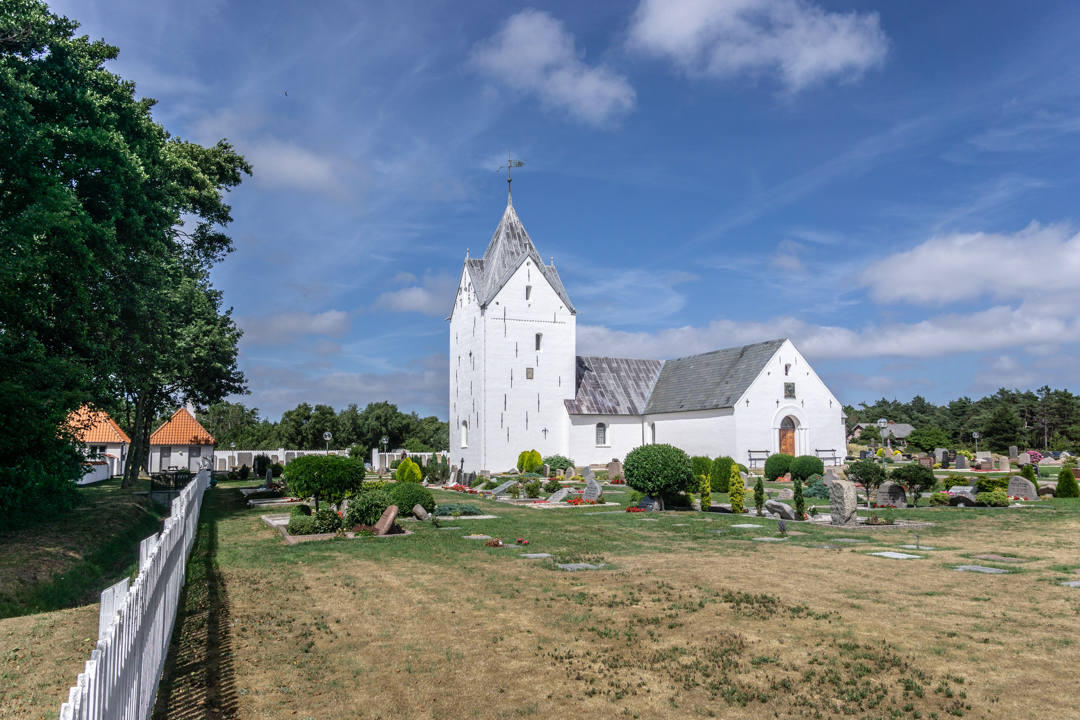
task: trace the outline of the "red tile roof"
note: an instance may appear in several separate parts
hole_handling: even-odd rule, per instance
[[[149,445],[213,445],[217,442],[201,425],[187,409],[182,407],[176,411],[172,417],[151,435],[149,441]]]
[[[87,405],[69,415],[68,424],[75,429],[75,435],[77,439],[86,444],[108,444],[125,443],[130,444],[131,440],[111,417],[104,411],[90,409]]]

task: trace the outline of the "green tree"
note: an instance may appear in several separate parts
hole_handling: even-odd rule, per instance
[[[846,474],[848,479],[863,485],[866,495],[868,508],[872,503],[872,494],[886,481],[886,473],[881,464],[873,460],[866,459],[852,462],[848,467]]]
[[[701,501],[701,507],[702,511],[708,512],[711,507],[712,502],[711,485],[711,481],[707,474],[702,477],[700,489]]]
[[[305,499],[314,497],[317,511],[320,501],[338,503],[347,496],[361,491],[363,487],[364,473],[363,465],[354,460],[339,456],[310,455],[294,459],[285,467],[284,478],[290,493],[294,496]]]
[[[798,520],[802,520],[806,519],[806,506],[802,481],[798,479],[794,479],[793,501],[795,508],[795,513]]]
[[[660,498],[662,502],[665,495],[671,496],[686,490],[692,481],[691,460],[683,450],[667,444],[650,444],[638,447],[627,454],[624,464],[624,472],[628,486],[654,498]]]
[[[731,469],[734,465],[734,460],[729,457],[718,457],[713,462],[710,472],[710,480],[711,488],[720,493],[725,493],[729,492],[729,483],[731,476]]]
[[[400,448],[412,426],[412,422],[409,416],[399,412],[397,406],[391,403],[384,401],[375,403],[369,403],[360,414],[360,423],[361,433],[360,442],[371,447],[381,447],[380,441],[383,436],[389,437],[388,450]]]
[[[1057,489],[1056,487],[1055,496],[1061,498],[1075,498],[1080,497],[1080,487],[1071,469],[1064,467],[1059,471]]]
[[[418,483],[422,482],[422,470],[411,458],[405,457],[395,471],[395,479],[399,482],[405,482]]]
[[[728,495],[732,513],[739,516],[745,512],[744,500],[745,494],[745,488],[743,480],[736,465],[733,464],[730,473]]]
[[[995,451],[1006,452],[1010,446],[1020,441],[1020,421],[1017,414],[1007,402],[999,402],[982,429],[982,441],[988,447]]]
[[[540,471],[544,463],[539,453],[535,450],[520,452],[517,463],[517,467],[520,472],[525,473],[534,473]]]
[[[756,509],[759,517],[762,516],[764,501],[765,503],[765,491],[762,476],[758,476],[754,488],[754,500]]]
[[[770,456],[766,459],[764,468],[765,476],[770,482],[775,481],[779,477],[784,476],[789,470],[794,457],[786,454],[778,453]]]
[[[948,449],[952,441],[948,434],[939,428],[932,426],[927,426],[912,431],[906,439],[908,445],[927,454],[937,448],[944,448]]]
[[[906,488],[912,499],[913,504],[916,508],[922,493],[933,489],[936,483],[932,470],[919,464],[900,465],[889,473],[889,479]]]

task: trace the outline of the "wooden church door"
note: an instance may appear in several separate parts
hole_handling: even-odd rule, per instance
[[[779,453],[795,456],[795,425],[793,419],[789,416],[782,420],[779,432]]]

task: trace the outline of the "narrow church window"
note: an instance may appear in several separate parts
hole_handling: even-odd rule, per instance
[[[532,380],[530,379],[534,379],[534,368],[530,367],[526,368],[526,378]]]
[[[500,428],[504,428],[504,414],[500,412]]]
[[[515,358],[519,357],[518,356],[518,342],[515,342]]]
[[[650,423],[650,430],[651,444],[656,444],[656,428],[655,423]]]
[[[512,389],[513,385],[513,371],[511,368],[510,375],[510,386]]]
[[[527,301],[531,299],[531,295],[532,287],[531,285],[527,285],[525,291],[525,298]]]
[[[528,427],[528,413],[526,410],[525,417],[525,428],[527,431]]]
[[[504,394],[504,411],[508,410],[507,409],[507,394]]]
[[[468,425],[467,421],[462,421],[461,428],[461,448],[467,448],[468,444]]]
[[[542,333],[537,333],[535,336],[535,351],[541,351]]]
[[[598,423],[596,426],[596,446],[602,446],[607,445],[606,432],[607,429],[605,423]]]
[[[507,442],[510,442],[510,431],[508,427],[507,430]]]
[[[790,364],[785,364],[784,369],[784,373],[786,377],[787,375],[788,377],[791,366]]]
[[[537,405],[538,413],[540,410],[540,395],[538,392],[537,399]]]

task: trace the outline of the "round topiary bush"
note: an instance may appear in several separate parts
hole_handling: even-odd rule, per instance
[[[397,482],[388,487],[391,503],[398,506],[400,514],[405,515],[411,513],[413,506],[420,504],[429,514],[435,510],[435,502],[431,492],[421,485],[413,482]]]
[[[667,444],[652,444],[640,446],[627,454],[624,466],[624,473],[628,486],[655,498],[664,494],[671,495],[685,491],[690,485],[693,479],[690,458],[683,450]]]
[[[405,457],[400,463],[395,472],[395,478],[398,483],[418,483],[422,482],[422,472],[420,467],[409,458]]]
[[[794,457],[790,464],[789,469],[793,479],[797,478],[804,481],[814,474],[822,475],[824,472],[824,464],[822,460],[814,456],[806,455]]]
[[[273,478],[277,478],[281,477],[284,471],[284,465],[278,461],[277,463],[273,463],[270,467]]]
[[[1080,497],[1080,487],[1071,469],[1063,467],[1058,476],[1058,484],[1055,493],[1055,497],[1062,498],[1075,498]]]
[[[350,499],[345,526],[350,529],[356,525],[366,525],[370,526],[376,524],[388,506],[394,503],[389,493],[384,490],[376,490],[362,493]]]
[[[774,481],[779,477],[783,476],[790,470],[790,466],[794,458],[790,455],[782,454],[774,454],[767,458],[764,467],[765,476],[767,480]]]

